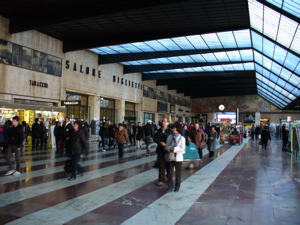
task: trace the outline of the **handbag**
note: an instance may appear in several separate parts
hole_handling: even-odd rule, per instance
[[[172,152],[167,152],[164,156],[165,161],[168,162],[175,161],[176,159],[176,153]]]
[[[149,143],[153,143],[153,138],[150,136],[146,136],[145,138],[145,142],[151,144]]]

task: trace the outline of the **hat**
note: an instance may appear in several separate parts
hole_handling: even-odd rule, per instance
[[[148,123],[152,123],[152,121],[150,120],[148,120]]]

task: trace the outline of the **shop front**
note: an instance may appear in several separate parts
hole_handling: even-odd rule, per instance
[[[15,103],[3,102],[0,103],[0,124],[3,125],[7,120],[11,120],[14,116],[18,116],[20,119],[20,121],[24,121],[31,126],[34,122],[35,118],[38,118],[39,120],[44,122],[46,126],[54,122],[64,118],[66,114],[66,109],[62,107],[57,107],[58,103],[45,102],[29,100],[15,99],[14,102]]]
[[[88,99],[88,95],[87,95],[76,93],[67,92],[66,95],[66,100],[64,101],[62,101],[62,105],[66,106],[66,112],[67,110],[66,116],[72,120],[85,120],[89,121],[89,112]]]

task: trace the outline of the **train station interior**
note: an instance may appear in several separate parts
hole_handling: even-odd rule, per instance
[[[0,2],[0,224],[32,225],[51,224],[122,224],[233,225],[238,224],[257,225],[299,225],[300,201],[300,101],[300,2],[293,0],[164,0],[143,1],[133,0],[118,0],[104,1],[90,0],[40,1],[19,0]],[[203,156],[199,155],[190,135],[187,139],[181,170],[174,170],[175,174],[181,173],[180,190],[168,192],[167,170],[162,185],[158,185],[159,171],[158,143],[151,140],[148,147],[143,136],[141,148],[131,141],[124,144],[124,156],[120,156],[119,149],[114,144],[104,147],[100,134],[101,126],[106,126],[109,121],[117,127],[121,122],[130,132],[134,132],[138,123],[144,126],[152,122],[152,127],[161,128],[164,117],[170,126],[179,123],[186,126],[191,136],[194,124],[199,124],[206,134],[203,144]],[[78,162],[83,169],[74,180],[69,180],[70,176],[65,167],[68,157],[75,157],[63,152],[67,139],[57,142],[55,130],[58,122],[63,124],[67,117],[73,124],[79,121],[87,121],[89,154],[83,153]],[[45,145],[33,146],[33,135],[29,132],[20,153],[20,171],[8,175],[7,150],[9,146],[6,130],[7,121],[16,117],[32,128],[36,120],[44,123],[47,133]],[[212,127],[216,128],[218,134],[214,141],[215,146],[214,155],[210,155],[211,144],[208,140]],[[262,130],[267,130],[269,135],[265,147],[262,143]],[[17,153],[13,152],[11,159],[14,168],[17,164]],[[193,151],[197,158],[188,158],[188,154]]]

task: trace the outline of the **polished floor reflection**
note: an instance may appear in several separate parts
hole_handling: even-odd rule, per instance
[[[194,169],[188,169],[182,168],[182,184],[179,192],[164,193],[165,187],[155,187],[158,174],[158,170],[152,167],[156,159],[155,144],[152,145],[150,156],[146,156],[145,148],[138,151],[129,145],[125,149],[124,159],[118,159],[117,150],[109,150],[105,152],[98,152],[97,145],[91,144],[91,153],[88,157],[82,158],[81,165],[86,169],[86,173],[73,181],[68,180],[69,176],[63,169],[66,158],[54,156],[55,150],[35,151],[27,151],[22,154],[21,169],[21,176],[3,176],[7,169],[4,158],[0,158],[0,224],[127,224],[250,224],[266,224],[270,225],[291,224],[300,224],[300,179],[299,166],[300,160],[290,153],[281,151],[281,142],[275,140],[271,142],[266,150],[262,150],[256,141],[246,139],[242,145],[232,146],[225,144],[219,147],[219,153],[217,158],[212,160],[205,155],[202,164]]]

